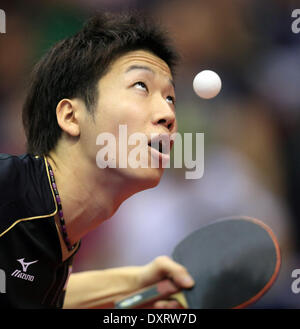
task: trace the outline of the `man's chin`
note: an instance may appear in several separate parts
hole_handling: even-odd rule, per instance
[[[130,184],[134,184],[133,186],[136,190],[136,192],[156,187],[159,183],[162,177],[164,170],[165,169],[159,168],[131,168],[126,170],[126,179],[128,179],[128,183]]]

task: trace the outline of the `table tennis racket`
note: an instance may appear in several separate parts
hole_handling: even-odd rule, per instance
[[[172,258],[177,262],[185,266],[195,281],[193,289],[181,289],[171,280],[167,279],[125,297],[115,303],[114,308],[141,308],[150,303],[168,298],[177,299],[184,308],[200,309],[215,308],[244,308],[258,300],[265,292],[269,290],[278,275],[281,262],[279,244],[272,230],[265,224],[259,220],[247,217],[232,217],[219,220],[201,228],[189,235],[178,244],[173,251]]]

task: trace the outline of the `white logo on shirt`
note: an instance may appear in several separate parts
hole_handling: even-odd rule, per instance
[[[24,272],[26,272],[29,265],[33,264],[34,263],[38,262],[38,260],[37,260],[30,262],[26,262],[25,263],[24,258],[20,259],[17,259],[17,260],[22,266]]]
[[[24,280],[33,282],[35,277],[33,275],[27,274],[26,275],[27,270],[29,266],[30,265],[35,263],[39,261],[37,260],[30,262],[26,262],[25,263],[24,258],[20,259],[17,259],[17,261],[21,264],[23,271],[22,273],[20,270],[15,270],[11,275],[11,276],[19,278]],[[25,273],[23,273],[24,271]]]

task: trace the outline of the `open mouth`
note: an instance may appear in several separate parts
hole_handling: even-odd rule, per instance
[[[153,143],[149,142],[148,145],[149,146],[157,150],[158,152],[167,154],[166,151],[163,147],[163,143],[161,141],[158,143]]]
[[[169,136],[168,135],[164,137],[164,135],[161,135],[163,136],[153,138],[149,141],[148,146],[158,151],[159,153],[168,155],[169,154],[171,149],[172,149],[173,144],[173,140],[170,140]]]

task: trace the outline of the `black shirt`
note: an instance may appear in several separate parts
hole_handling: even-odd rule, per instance
[[[60,242],[54,219],[57,209],[57,205],[50,182],[49,174],[45,158],[31,155],[14,156],[0,153],[0,308],[62,308],[64,299],[66,282],[71,269],[73,255],[63,262]]]

